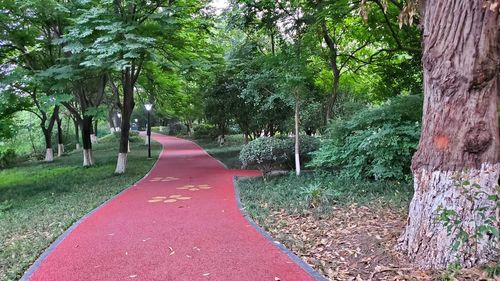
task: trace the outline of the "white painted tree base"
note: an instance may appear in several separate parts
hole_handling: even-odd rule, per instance
[[[295,162],[296,174],[298,177],[301,173],[300,160],[300,155],[297,153],[295,153]]]
[[[61,157],[64,152],[64,144],[58,144],[58,157]]]
[[[51,148],[47,148],[46,151],[44,161],[47,162],[52,162],[54,160],[53,149]]]
[[[419,267],[425,269],[434,268],[443,269],[453,263],[458,262],[464,267],[469,267],[487,262],[493,258],[494,250],[492,245],[498,245],[499,241],[494,241],[493,237],[479,241],[476,245],[470,243],[464,244],[455,252],[452,246],[457,239],[456,233],[449,235],[442,222],[436,220],[437,211],[440,206],[445,209],[456,211],[465,230],[469,233],[474,233],[478,226],[483,225],[483,220],[476,210],[479,208],[489,206],[487,216],[495,215],[498,223],[498,213],[493,207],[495,203],[487,199],[484,193],[478,200],[473,203],[466,199],[462,191],[456,185],[456,175],[461,175],[464,180],[468,180],[472,184],[476,183],[481,186],[480,192],[499,195],[496,190],[500,172],[500,163],[496,164],[483,164],[481,169],[472,169],[462,173],[450,171],[438,171],[430,172],[422,169],[414,173],[414,184],[415,192],[409,208],[409,217],[405,231],[400,238],[398,248],[408,254],[408,258]],[[466,255],[458,253],[467,253]]]
[[[80,150],[80,145],[78,142],[76,145],[76,150]]]
[[[121,174],[125,173],[127,161],[127,153],[119,153],[118,155],[117,164],[115,172],[115,174]]]
[[[92,149],[84,149],[83,152],[83,166],[86,167],[94,165],[93,155],[92,154]]]

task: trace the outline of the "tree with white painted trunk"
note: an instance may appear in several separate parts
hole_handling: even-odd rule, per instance
[[[62,125],[62,119],[59,115],[61,114],[58,114],[58,116],[56,118],[57,131],[58,149],[58,157],[61,157],[64,152],[63,132]]]
[[[75,60],[74,67],[85,73],[91,72],[106,73],[110,83],[110,88],[114,96],[113,100],[121,115],[119,153],[115,173],[120,174],[125,172],[126,168],[129,138],[130,120],[135,104],[135,93],[138,79],[144,67],[152,61],[161,61],[160,65],[169,69],[184,66],[188,56],[190,61],[198,56],[194,45],[199,43],[198,38],[207,33],[205,2],[196,0],[180,1],[161,0],[147,1],[121,0],[111,1],[88,0],[90,1],[76,1],[72,7],[73,24],[68,28],[62,41],[65,51]]]
[[[83,150],[83,166],[85,167],[94,165],[94,161],[92,151],[92,136],[93,122],[97,109],[102,102],[105,94],[105,88],[107,81],[107,74],[97,73],[92,76],[89,75],[73,82],[73,94],[76,101],[75,103],[63,102],[64,105],[72,115],[73,118],[81,129],[81,134]]]
[[[452,244],[458,239],[457,234],[449,234],[444,226],[435,220],[439,208],[454,210],[461,219],[462,224],[468,232],[473,233],[485,220],[477,216],[477,208],[489,204],[484,196],[472,205],[456,186],[454,178],[460,175],[463,179],[480,186],[482,192],[498,196],[497,186],[500,173],[500,144],[497,112],[498,98],[500,91],[499,61],[500,55],[499,11],[500,5],[499,1],[470,1],[428,0],[421,1],[423,30],[424,104],[422,132],[418,149],[412,160],[415,193],[410,205],[409,216],[406,229],[399,241],[399,246],[417,266],[424,268],[443,268],[456,262],[463,266],[468,267],[483,263],[495,258],[494,248],[499,242],[495,235],[486,235],[475,245],[466,243],[461,246],[475,248],[466,255],[458,255]],[[492,208],[486,216],[496,216],[498,221],[498,209]]]

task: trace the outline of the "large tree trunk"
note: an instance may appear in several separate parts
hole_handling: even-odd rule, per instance
[[[129,69],[127,68],[124,75],[123,87],[124,89],[122,112],[121,111],[122,116],[120,130],[120,136],[119,153],[116,166],[115,173],[117,174],[121,174],[125,173],[127,161],[127,154],[129,150],[129,142],[130,120],[135,105],[134,100],[134,92],[132,79],[133,79]]]
[[[500,91],[499,84],[499,63],[500,53],[498,24],[500,19],[497,6],[490,8],[486,1],[464,1],[430,0],[424,3],[423,32],[424,48],[423,60],[424,70],[424,111],[421,136],[418,150],[413,158],[412,164],[415,194],[410,206],[409,217],[405,232],[401,237],[399,246],[417,266],[424,268],[444,268],[452,263],[457,262],[466,267],[482,263],[494,258],[494,248],[499,246],[493,235],[486,235],[479,239],[470,239],[455,250],[453,244],[459,239],[454,231],[451,235],[441,222],[435,220],[440,208],[456,211],[462,227],[468,234],[475,234],[478,228],[486,223],[482,215],[495,217],[498,225],[498,215],[494,201],[487,199],[485,194],[499,195],[495,188],[498,182],[500,171],[499,155],[500,151],[499,133],[497,115],[497,96]],[[473,201],[467,199],[467,195],[456,186],[456,177],[480,185],[479,191],[485,193]],[[481,214],[481,207],[486,207],[485,213]]]
[[[92,143],[91,139],[92,127],[92,118],[93,117],[84,115],[83,117],[82,124],[82,133],[83,155],[83,166],[86,167],[94,165],[94,162],[92,152]]]

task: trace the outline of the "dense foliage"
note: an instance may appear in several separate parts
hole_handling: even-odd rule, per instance
[[[422,106],[422,96],[406,96],[393,99],[378,107],[364,109],[347,118],[335,120],[330,126],[328,132],[328,137],[322,144],[320,148],[315,154],[311,166],[340,170],[340,172],[356,178],[389,179],[403,179],[409,175],[411,157],[415,151],[419,140],[420,133]]]
[[[240,153],[240,160],[244,168],[255,167],[259,169],[265,176],[276,166],[283,163],[288,159],[288,155],[286,147],[286,141],[281,139],[270,137],[260,137],[250,142],[244,146]]]
[[[294,164],[294,139],[292,138],[260,137],[250,142],[244,146],[240,153],[239,159],[244,167],[255,167],[262,171],[266,175],[274,168],[283,167],[292,168]],[[302,163],[306,163],[310,158],[310,154],[318,149],[319,145],[319,140],[314,137],[300,135],[300,143],[299,153]]]
[[[402,178],[408,168],[399,168],[408,163],[418,128],[417,123],[387,122],[379,118],[379,125],[354,125],[357,114],[367,114],[363,107],[373,107],[399,95],[415,95],[421,92],[420,37],[416,26],[399,26],[397,18],[404,6],[401,1],[352,3],[348,1],[286,2],[244,0],[230,1],[224,11],[215,11],[206,0],[167,1],[157,0],[148,2],[87,0],[70,2],[33,0],[6,0],[0,6],[4,13],[0,18],[0,23],[6,28],[0,34],[0,61],[3,70],[0,76],[0,107],[5,114],[0,115],[0,137],[5,140],[14,136],[16,112],[25,109],[32,111],[40,126],[35,139],[42,137],[46,148],[56,147],[55,143],[71,145],[83,143],[84,149],[91,149],[91,135],[102,135],[103,131],[121,134],[120,153],[126,152],[129,127],[144,129],[147,121],[142,104],[149,101],[154,103],[151,124],[166,126],[166,133],[173,135],[193,134],[194,139],[215,140],[218,136],[237,132],[243,134],[246,142],[265,136],[321,133],[324,143],[314,162],[316,167],[334,168],[353,171],[358,177],[381,178]],[[277,140],[286,152],[286,160],[275,159],[277,167],[293,167],[294,141]],[[300,145],[302,165],[310,160],[309,155],[317,146],[318,139],[300,137]],[[33,153],[40,154],[41,144],[33,142]],[[294,125],[295,118],[298,123],[297,133]]]

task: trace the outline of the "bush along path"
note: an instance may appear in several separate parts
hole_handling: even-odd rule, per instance
[[[82,221],[55,246],[51,247],[26,273],[23,279],[29,280],[218,280],[314,280],[314,273],[304,264],[297,263],[257,231],[241,214],[236,202],[233,185],[233,176],[258,176],[258,172],[227,170],[198,146],[190,141],[155,134],[154,139],[163,144],[164,148],[156,165],[147,177],[98,209]]]

